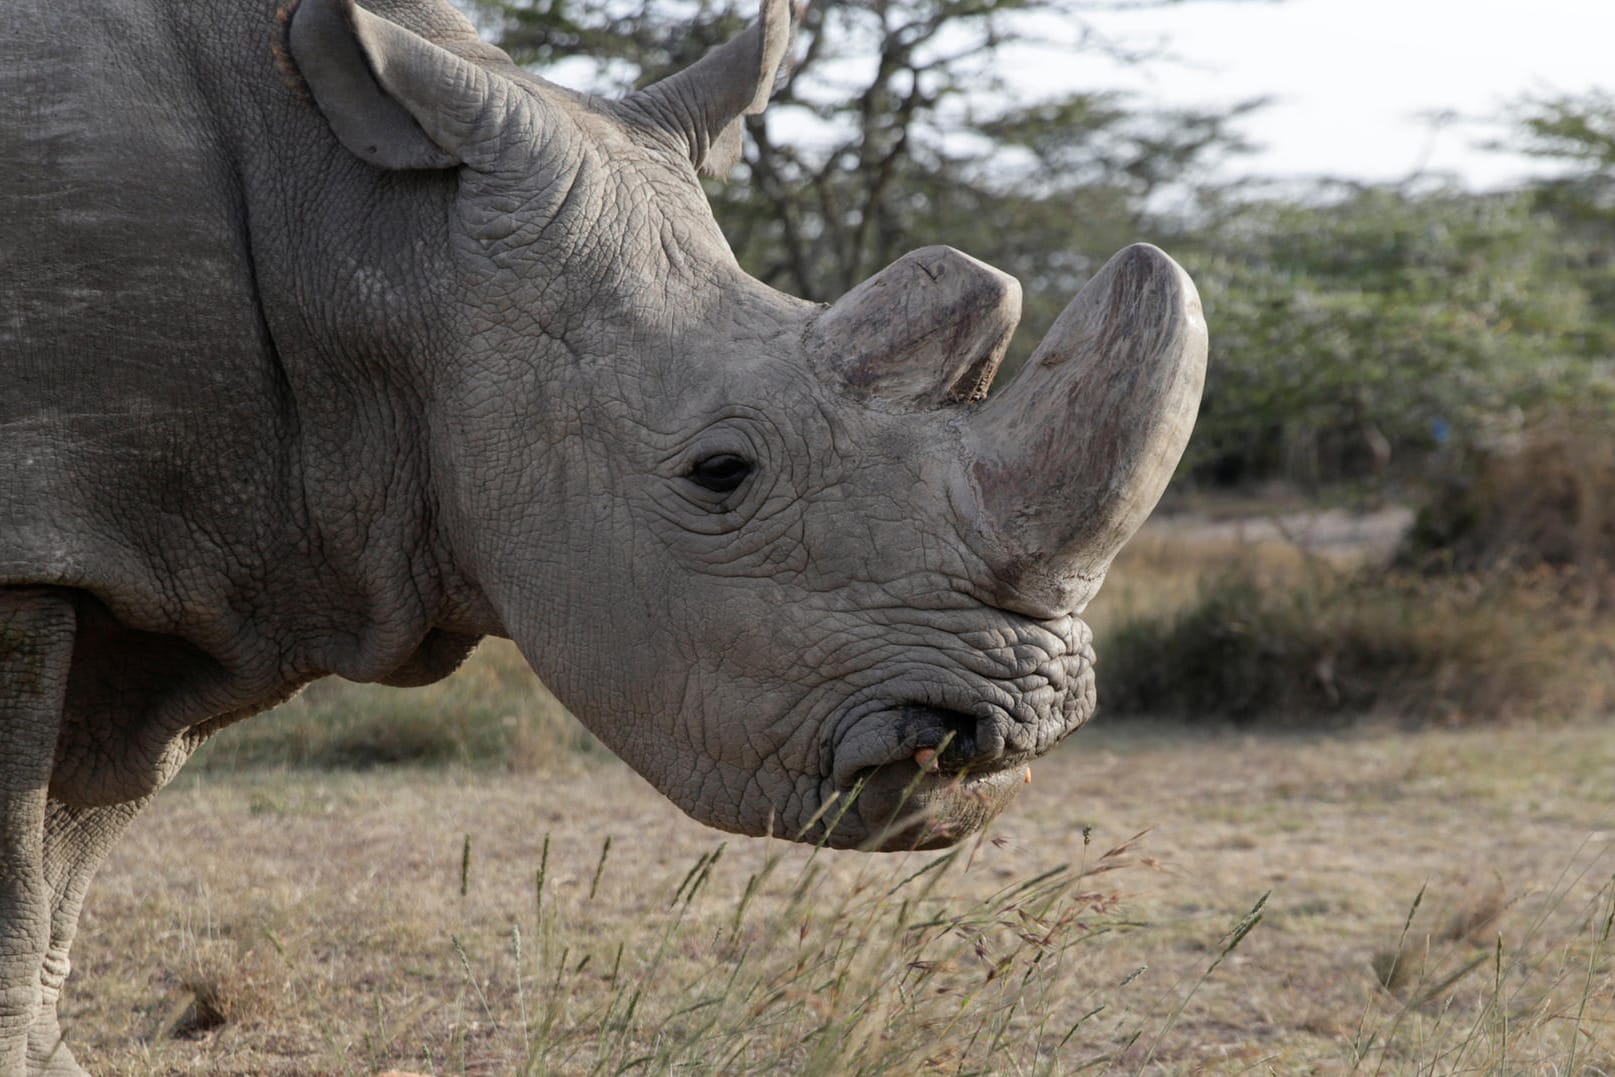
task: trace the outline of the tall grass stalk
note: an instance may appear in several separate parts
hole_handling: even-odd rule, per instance
[[[799,872],[781,877],[777,855],[748,877],[738,895],[701,900],[725,847],[720,845],[696,858],[663,901],[645,912],[660,919],[653,946],[625,947],[617,940],[610,997],[586,1012],[566,1013],[551,1000],[529,1027],[524,1074],[713,1072],[824,1075],[936,1072],[1069,1072],[1074,1033],[1103,1008],[1055,992],[1057,969],[1088,939],[1117,923],[1118,894],[1094,887],[1096,879],[1132,861],[1126,842],[1089,865],[1056,865],[976,899],[954,899],[947,881],[967,867],[966,849],[924,858],[892,883],[891,861],[883,859],[834,884],[810,854]],[[587,959],[550,956],[553,995],[565,995]],[[586,918],[593,899],[585,899],[579,911]]]
[[[1252,907],[1230,931],[1221,939],[1218,953],[1185,994],[1158,1030],[1139,1067],[1139,1073],[1149,1066],[1165,1037],[1170,1031],[1200,988],[1217,968],[1244,940],[1264,918],[1264,911],[1272,891],[1267,891],[1260,896]]]
[[[1376,1052],[1375,1074],[1413,1062],[1423,1072],[1588,1072],[1581,1051],[1596,1040],[1587,1036],[1585,1022],[1593,1005],[1615,1010],[1615,977],[1610,976],[1610,944],[1615,925],[1615,876],[1596,890],[1580,917],[1589,925],[1582,940],[1563,947],[1559,960],[1546,960],[1539,940],[1549,921],[1615,850],[1591,848],[1596,838],[1590,835],[1566,863],[1552,885],[1536,900],[1526,927],[1509,942],[1499,931],[1482,947],[1461,928],[1470,919],[1460,915],[1413,930],[1427,892],[1422,887],[1409,911],[1395,949],[1381,952],[1374,966],[1384,992],[1398,1003],[1381,1025],[1369,1030],[1374,1008],[1365,1012],[1353,1045],[1352,1073],[1359,1071]],[[1458,984],[1488,962],[1493,973],[1483,990],[1458,997]],[[1448,1019],[1472,1008],[1474,1018],[1460,1026]],[[1526,1034],[1536,1046],[1534,1056],[1520,1054]],[[1615,1061],[1615,1054],[1605,1053],[1598,1066]],[[1556,1042],[1558,1058],[1549,1057]]]
[[[1592,995],[1597,971],[1607,958],[1612,929],[1615,925],[1615,875],[1599,892],[1599,897],[1605,907],[1602,918],[1594,917],[1594,943],[1589,949],[1585,977],[1572,1028],[1564,1073],[1569,1074],[1577,1073],[1575,1063],[1586,1016],[1587,1004]]]

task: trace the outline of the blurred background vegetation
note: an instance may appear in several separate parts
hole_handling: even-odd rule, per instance
[[[1230,185],[1213,166],[1247,150],[1239,121],[1262,101],[1203,111],[1147,111],[1121,94],[1087,92],[1032,102],[1017,100],[996,57],[1034,32],[1030,16],[1057,15],[1074,24],[1113,5],[1082,0],[822,0],[806,8],[792,68],[766,114],[749,118],[745,157],[728,182],[710,185],[716,213],[743,265],[766,282],[811,299],[831,300],[916,245],[950,243],[1020,277],[1027,296],[1023,354],[1106,256],[1140,237],[1167,247],[1198,280],[1214,332],[1210,384],[1179,489],[1216,489],[1278,479],[1310,491],[1349,482],[1388,489],[1560,417],[1572,406],[1591,423],[1615,401],[1615,97],[1524,99],[1515,104],[1509,148],[1556,162],[1553,176],[1501,191],[1471,192],[1449,178],[1417,176],[1381,187],[1346,181]],[[718,0],[473,0],[486,31],[519,60],[543,72],[565,63],[566,79],[620,94],[683,67],[746,26],[756,5]],[[1093,33],[1092,48],[1118,49]]]
[[[727,180],[708,182],[717,217],[744,267],[767,283],[812,300],[831,300],[911,248],[946,242],[1016,275],[1025,287],[1025,320],[1009,365],[1017,363],[1101,262],[1124,244],[1144,238],[1170,250],[1200,285],[1213,346],[1203,408],[1187,455],[1158,515],[1270,518],[1273,541],[1230,545],[1147,535],[1124,555],[1096,608],[1103,712],[1308,724],[1373,713],[1413,722],[1604,713],[1614,704],[1615,414],[1615,94],[1521,98],[1510,109],[1502,148],[1543,159],[1543,177],[1480,192],[1449,176],[1414,175],[1397,182],[1220,180],[1247,150],[1240,124],[1262,101],[1201,110],[1150,110],[1123,93],[1085,92],[1027,102],[1006,81],[1004,55],[1053,15],[1086,47],[1135,64],[1166,64],[1159,55],[1127,53],[1086,21],[1111,5],[1093,0],[816,0],[803,14],[791,67],[766,113],[748,119],[744,158]],[[522,665],[510,648],[495,648],[435,696],[322,684],[288,707],[277,724],[229,737],[208,758],[332,764],[478,758],[542,767],[591,743],[548,698],[506,703]],[[465,0],[484,32],[522,63],[572,86],[617,95],[683,67],[744,28],[757,10],[750,0]],[[1325,557],[1292,540],[1296,523],[1325,508],[1367,514],[1389,506],[1413,520],[1402,539]]]

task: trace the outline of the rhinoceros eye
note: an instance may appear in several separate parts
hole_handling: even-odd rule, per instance
[[[688,472],[688,478],[697,485],[709,491],[720,494],[726,494],[738,488],[752,471],[752,464],[741,456],[730,453],[722,453],[707,457],[695,463]]]

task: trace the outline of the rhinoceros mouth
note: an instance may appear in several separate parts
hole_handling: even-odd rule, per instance
[[[878,770],[894,767],[914,778],[929,776],[942,780],[981,778],[1023,766],[1037,753],[1017,749],[1006,743],[1004,732],[1014,721],[997,706],[982,701],[967,706],[944,706],[912,701],[880,709],[862,720],[839,749],[834,766],[834,781],[845,790],[866,785]]]
[[[838,802],[823,821],[824,837],[830,845],[874,851],[922,850],[946,847],[983,828],[1008,805],[1022,785],[1031,753],[1016,753],[987,761],[960,761],[948,758],[945,733],[942,749],[916,749],[915,756],[860,768],[850,787],[843,786]]]
[[[1029,764],[1084,724],[1094,709],[1093,656],[1087,627],[1073,617],[1054,624],[1033,623],[1005,614],[1002,619],[956,634],[963,645],[935,660],[915,660],[905,653],[902,663],[866,672],[863,686],[843,698],[820,745],[817,771],[819,832],[833,845],[892,849],[943,846],[985,826],[1025,783]]]

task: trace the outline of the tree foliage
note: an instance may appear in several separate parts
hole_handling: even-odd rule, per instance
[[[1201,478],[1282,477],[1310,482],[1403,473],[1438,452],[1450,462],[1472,460],[1550,415],[1615,430],[1615,95],[1595,94],[1522,102],[1510,148],[1556,161],[1562,170],[1502,192],[1474,192],[1454,186],[1325,184],[1288,197],[1259,197],[1217,207],[1185,237],[1213,326],[1214,366],[1191,460]]]
[[[804,11],[790,68],[766,113],[749,119],[746,153],[731,183],[711,187],[716,213],[743,265],[770,284],[810,299],[831,300],[909,249],[925,243],[950,243],[1018,275],[1026,288],[1029,329],[1041,330],[1111,251],[1149,231],[1151,201],[1186,174],[1242,147],[1234,129],[1239,111],[1195,110],[1145,115],[1116,94],[1078,93],[1029,103],[1019,100],[1003,74],[1031,50],[1060,57],[1108,47],[1084,16],[1111,4],[1089,0],[819,0]],[[742,28],[756,9],[727,0],[507,0],[483,4],[485,18],[503,47],[525,64],[552,65],[581,56],[596,58],[596,86],[619,93],[683,67]]]
[[[1259,202],[1237,208],[1201,243],[1208,248],[1199,273],[1215,335],[1217,357],[1193,458],[1206,477],[1284,476],[1309,481],[1384,473],[1397,460],[1498,433],[1527,409],[1584,382],[1593,369],[1586,348],[1605,320],[1564,259],[1561,229],[1523,193],[1480,195],[1445,189],[1425,193],[1369,187],[1310,202]]]
[[[1477,193],[1450,186],[1327,183],[1302,191],[1242,193],[1218,188],[1201,178],[1244,148],[1239,121],[1259,101],[1223,110],[1144,111],[1124,95],[1090,91],[1025,101],[1004,74],[1019,64],[1114,48],[1087,20],[1109,0],[816,0],[803,13],[793,57],[769,110],[749,119],[745,155],[730,183],[711,185],[715,211],[743,266],[770,284],[811,299],[831,300],[907,250],[928,243],[950,243],[1018,276],[1026,292],[1026,318],[1013,363],[1111,252],[1139,238],[1168,245],[1199,282],[1213,332],[1207,397],[1184,475],[1202,481],[1280,477],[1309,482],[1406,473],[1406,465],[1499,435],[1542,410],[1609,400],[1615,339],[1615,95],[1530,100],[1519,106],[1512,146],[1561,163],[1562,173],[1506,193]],[[573,64],[561,78],[617,94],[680,69],[741,30],[756,12],[745,0],[475,0],[487,31],[520,61],[546,70]]]
[[[1553,162],[1562,171],[1532,183],[1527,190],[1536,207],[1556,220],[1565,241],[1564,259],[1593,303],[1603,311],[1615,312],[1615,93],[1596,91],[1581,95],[1526,99],[1516,109],[1519,150]],[[1611,315],[1588,342],[1588,350],[1607,356],[1615,354],[1615,315]]]

